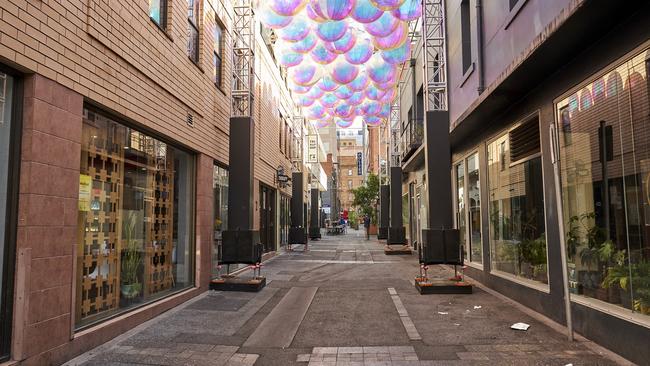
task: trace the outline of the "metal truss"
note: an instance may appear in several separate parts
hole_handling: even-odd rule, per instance
[[[400,102],[401,96],[398,89],[398,94],[393,102],[391,108],[389,125],[390,137],[390,150],[389,165],[390,167],[401,166],[400,159],[401,154],[400,151],[400,132],[401,110]]]
[[[231,107],[231,116],[236,117],[248,117],[253,115],[253,100],[255,72],[255,22],[253,6],[253,0],[233,0],[233,8],[234,12],[232,33],[233,35],[233,77],[231,93],[232,104]]]
[[[423,0],[423,26],[424,40],[423,44],[424,68],[424,78],[426,85],[424,98],[426,102],[425,110],[430,111],[436,111],[447,110],[448,102],[446,64],[445,23],[445,17],[444,0]]]

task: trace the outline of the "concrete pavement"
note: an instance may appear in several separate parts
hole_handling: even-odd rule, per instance
[[[263,270],[269,285],[259,293],[208,292],[174,309],[71,361],[67,365],[298,365],[302,366],[441,365],[615,365],[587,341],[567,343],[565,335],[510,303],[477,288],[473,295],[419,295],[412,282],[419,269],[416,256],[385,256],[382,244],[375,240],[366,241],[361,231],[351,231],[345,236],[323,236],[323,240],[310,242],[308,253],[298,251],[283,253],[267,262]],[[527,322],[532,328],[524,332],[509,329],[514,322]],[[435,268],[441,276],[448,276],[447,269]]]

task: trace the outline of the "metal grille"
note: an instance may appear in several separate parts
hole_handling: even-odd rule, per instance
[[[423,43],[424,51],[424,79],[426,83],[425,93],[426,111],[434,111],[447,110],[447,85],[446,66],[445,21],[444,0],[424,0],[424,14],[423,31],[425,38]]]
[[[253,115],[253,97],[255,73],[255,21],[252,0],[233,0],[233,7],[234,12],[233,27],[233,71],[231,116],[236,117],[248,117]]]

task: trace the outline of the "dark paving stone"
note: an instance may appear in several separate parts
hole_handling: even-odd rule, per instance
[[[208,296],[197,301],[186,308],[189,310],[218,311],[237,311],[239,310],[248,303],[249,299],[244,299],[232,298],[221,294],[217,295]]]

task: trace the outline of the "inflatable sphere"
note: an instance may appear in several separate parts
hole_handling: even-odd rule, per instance
[[[384,11],[378,8],[369,1],[371,0],[357,0],[355,7],[350,14],[353,19],[360,23],[365,23],[363,24],[371,23],[378,19],[384,12]]]

